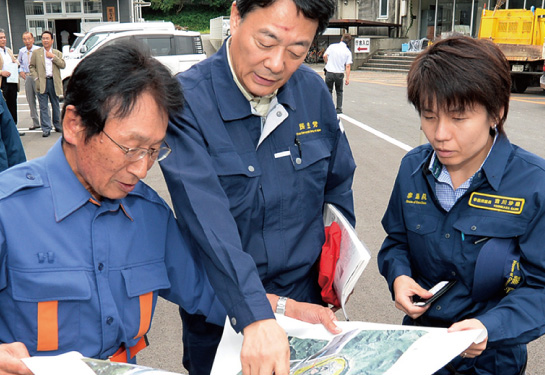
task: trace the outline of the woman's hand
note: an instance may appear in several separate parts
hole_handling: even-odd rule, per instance
[[[452,332],[469,330],[476,329],[482,329],[486,331],[486,327],[477,319],[468,319],[453,324],[448,330],[448,332]],[[464,358],[474,358],[482,354],[482,352],[486,349],[488,337],[487,335],[481,342],[472,344],[464,351],[460,354]]]
[[[415,306],[413,303],[413,297],[416,295],[424,299],[430,298],[434,295],[419,285],[415,280],[410,277],[405,275],[401,275],[396,278],[393,284],[395,299],[395,306],[400,310],[413,319],[415,319],[422,315],[429,307],[429,305],[424,307]]]

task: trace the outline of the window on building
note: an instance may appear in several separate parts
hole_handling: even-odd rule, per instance
[[[29,20],[28,23],[28,30],[34,35],[36,44],[41,42],[41,35],[43,31],[48,30],[48,28],[46,28],[46,24],[44,20]]]
[[[27,16],[38,15],[43,15],[44,13],[44,9],[43,2],[25,1],[25,12]]]
[[[51,14],[58,14],[62,13],[62,2],[46,2],[46,13]]]
[[[528,10],[533,6],[537,8],[541,8],[542,4],[542,0],[510,0],[508,3],[510,9],[526,9]],[[506,7],[501,7],[504,8]]]
[[[380,11],[379,18],[388,18],[388,6],[389,0],[380,0]]]
[[[67,1],[65,4],[67,14],[68,13],[81,13],[82,11],[82,6],[81,1]]]
[[[87,13],[102,13],[102,4],[101,0],[87,0],[85,1],[84,2],[84,12]]]

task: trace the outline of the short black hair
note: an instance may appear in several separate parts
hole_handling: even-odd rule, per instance
[[[164,65],[150,55],[148,50],[133,42],[121,42],[116,44],[102,47],[87,56],[78,64],[71,77],[64,95],[63,119],[68,105],[74,105],[86,129],[86,141],[103,131],[107,119],[111,116],[123,118],[129,114],[140,97],[144,93],[150,93],[159,107],[165,110],[169,115],[181,109],[184,103],[183,93],[180,85],[176,79]]]
[[[420,114],[423,109],[430,108],[435,104],[437,108],[448,109],[470,109],[476,104],[484,105],[490,118],[496,120],[496,128],[501,134],[508,113],[511,83],[509,63],[497,45],[488,40],[476,39],[466,36],[454,36],[437,42],[430,46],[419,55],[412,64],[407,78],[408,86],[408,99],[415,107]]]
[[[43,37],[43,35],[48,34],[50,35],[52,40],[54,39],[54,36],[52,32],[48,30],[46,30],[42,32],[41,37]]]
[[[295,4],[298,10],[303,13],[306,18],[318,21],[317,35],[323,33],[327,27],[335,11],[335,2],[332,0],[292,0]],[[236,6],[242,20],[246,14],[258,8],[265,8],[270,6],[278,0],[236,0]]]

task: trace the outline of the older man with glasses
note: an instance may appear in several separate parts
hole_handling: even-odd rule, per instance
[[[88,357],[134,362],[136,353],[147,345],[146,334],[159,295],[193,312],[207,315],[211,322],[222,323],[225,315],[213,313],[223,309],[216,300],[200,261],[192,256],[170,208],[151,188],[141,181],[155,162],[168,156],[170,149],[164,141],[169,115],[183,104],[182,89],[166,68],[134,46],[119,44],[97,50],[78,65],[68,85],[62,114],[63,135],[44,157],[14,167],[0,176],[0,334],[0,370],[0,374],[32,374],[19,359],[31,355],[54,355],[75,350]]]
[[[32,125],[29,125],[29,130],[32,130],[40,128],[40,121],[36,101],[37,95],[35,79],[30,74],[30,62],[32,55],[35,50],[41,48],[34,44],[34,37],[32,33],[26,30],[22,35],[24,46],[19,50],[17,59],[19,63],[19,74],[21,78],[25,83],[25,93],[29,108],[32,121]]]

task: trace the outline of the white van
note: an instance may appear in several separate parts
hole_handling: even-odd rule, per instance
[[[72,45],[67,54],[63,49],[63,57],[66,59],[79,59],[87,51],[93,48],[98,43],[110,35],[116,33],[137,30],[163,30],[174,31],[175,27],[172,22],[156,21],[150,21],[146,22],[126,23],[111,23],[94,27],[84,34],[76,34],[78,37]]]
[[[206,55],[204,52],[200,32],[175,30],[171,31],[162,30],[151,30],[145,31],[140,30],[136,31],[130,31],[120,32],[112,34],[93,45],[93,47],[85,52],[80,59],[67,59],[65,68],[61,70],[61,76],[65,90],[69,79],[78,63],[84,58],[95,51],[102,46],[114,44],[127,41],[139,43],[148,48],[152,56],[164,64],[174,74],[184,71],[196,63],[206,59]]]

